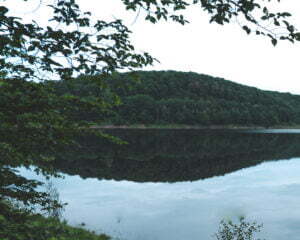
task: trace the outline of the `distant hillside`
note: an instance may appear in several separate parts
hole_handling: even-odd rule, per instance
[[[120,98],[122,103],[119,107],[114,107],[112,112],[101,115],[99,118],[106,118],[106,121],[115,124],[178,124],[201,125],[255,125],[266,126],[300,124],[300,96],[284,93],[265,91],[235,83],[221,78],[217,78],[206,75],[189,72],[163,71],[139,71],[141,72],[115,74],[104,82],[110,87],[106,92],[115,92]],[[76,94],[101,94],[95,92],[94,80],[101,76],[84,76],[73,81],[73,87],[64,88],[65,83],[61,82],[58,88],[64,91],[71,91]],[[82,118],[92,116],[87,114],[79,114]],[[93,118],[97,119],[97,115],[93,114]]]

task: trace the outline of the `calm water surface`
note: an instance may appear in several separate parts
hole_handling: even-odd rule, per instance
[[[80,139],[85,143],[87,148],[62,158],[56,166],[59,171],[64,172],[65,179],[50,179],[59,192],[61,200],[68,203],[63,216],[72,224],[77,225],[84,222],[89,229],[109,234],[116,238],[132,240],[163,240],[167,239],[186,240],[215,239],[211,236],[216,232],[221,219],[236,219],[241,216],[264,224],[262,232],[259,236],[271,240],[298,240],[300,235],[300,135],[298,131],[264,131],[246,132],[189,130],[164,130],[156,131],[150,130],[138,131],[118,130],[111,133],[128,141],[129,145],[120,148],[96,139]],[[23,175],[33,178],[39,178],[29,171],[21,169]]]

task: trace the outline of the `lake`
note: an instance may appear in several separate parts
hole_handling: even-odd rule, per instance
[[[92,136],[79,139],[83,147],[70,149],[59,156],[53,167],[64,174],[64,179],[54,178],[50,180],[58,191],[62,201],[68,203],[63,216],[70,224],[77,225],[84,223],[86,228],[111,235],[116,239],[137,240],[163,240],[167,239],[178,240],[187,240],[214,239],[212,235],[217,232],[219,223],[223,219],[237,220],[241,215],[250,221],[256,221],[264,224],[262,232],[257,236],[271,240],[298,240],[300,233],[300,130],[255,130],[251,131],[197,130],[150,130],[116,129],[107,132],[129,142],[120,146],[105,140]],[[21,168],[21,174],[29,178],[42,179],[31,171]]]

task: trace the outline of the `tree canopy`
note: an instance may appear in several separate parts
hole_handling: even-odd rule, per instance
[[[139,11],[141,8],[147,12],[146,19],[154,23],[158,22],[161,18],[166,20],[170,19],[181,24],[189,23],[182,12],[182,11],[190,7],[195,7],[200,6],[201,9],[210,15],[210,22],[220,24],[222,25],[236,21],[240,24],[241,28],[249,34],[253,32],[257,35],[268,36],[271,40],[273,45],[276,45],[278,39],[283,40],[288,40],[292,42],[300,39],[300,34],[294,25],[290,23],[287,19],[292,16],[290,12],[272,12],[267,3],[281,2],[278,0],[269,0],[265,1],[255,0],[176,0],[122,0],[128,10]]]
[[[106,94],[116,93],[121,100],[121,104],[113,107],[108,111],[100,113],[95,112],[88,112],[80,110],[73,112],[73,117],[84,120],[90,120],[105,119],[106,124],[121,125],[132,125],[136,124],[157,125],[170,125],[174,124],[204,126],[210,126],[214,125],[225,126],[261,126],[270,127],[295,125],[300,123],[300,113],[299,109],[300,99],[299,95],[269,91],[265,91],[255,88],[235,83],[224,79],[191,72],[165,71],[134,71],[136,72],[114,74],[110,78],[105,79],[109,87],[110,91],[105,93],[101,90],[97,89],[95,83],[96,79],[102,76],[82,76],[69,81],[62,81],[52,82],[55,89],[61,94],[66,93],[75,95],[81,98],[88,96],[98,96]],[[138,80],[132,78],[133,73]]]

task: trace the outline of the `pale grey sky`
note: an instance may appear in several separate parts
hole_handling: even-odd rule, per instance
[[[167,23],[163,21],[156,24],[145,22],[142,13],[135,22],[136,14],[126,11],[120,0],[79,0],[80,5],[86,10],[90,11],[99,19],[108,19],[119,18],[124,19],[125,22],[133,32],[131,38],[137,50],[150,52],[150,54],[161,62],[145,69],[150,70],[167,70],[190,71],[207,74],[214,76],[221,77],[235,82],[268,90],[273,90],[300,94],[300,69],[299,65],[300,47],[300,43],[292,44],[285,42],[281,42],[274,48],[268,39],[255,36],[249,36],[236,24],[221,26],[214,24],[209,24],[209,16],[199,8],[194,7],[184,12],[191,23],[184,26],[171,22]],[[294,16],[294,23],[300,27],[300,14],[298,10],[300,6],[300,2],[292,0],[285,0],[284,2],[276,5],[278,9],[292,12]],[[32,10],[32,6],[37,6],[38,0],[32,0],[32,5],[26,3],[21,6],[19,0],[9,0],[10,4],[17,6],[20,13]],[[38,16],[42,20],[47,20],[47,12],[43,12]],[[39,14],[38,10],[35,14]]]

